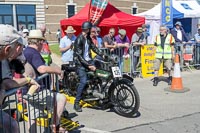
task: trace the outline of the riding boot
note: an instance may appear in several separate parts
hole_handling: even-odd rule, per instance
[[[79,106],[79,102],[75,102],[74,106],[74,110],[77,112],[82,112],[82,109],[80,105]]]
[[[172,76],[169,76],[168,79],[168,85],[171,85],[172,81]]]
[[[158,77],[154,77],[153,84],[153,86],[157,86],[158,84]]]

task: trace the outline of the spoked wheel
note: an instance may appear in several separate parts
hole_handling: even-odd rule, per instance
[[[111,94],[111,100],[114,104],[114,111],[118,114],[127,117],[133,117],[134,114],[137,113],[140,105],[140,102],[139,95],[134,85],[133,85],[129,83],[125,80],[121,80],[115,87],[112,91]]]

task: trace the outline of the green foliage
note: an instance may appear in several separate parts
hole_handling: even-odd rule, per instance
[[[51,52],[57,55],[61,56],[61,54],[59,50],[59,45],[57,44],[51,44],[50,47]]]

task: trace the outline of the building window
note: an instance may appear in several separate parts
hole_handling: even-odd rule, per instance
[[[68,5],[68,18],[69,18],[75,15],[75,5]]]
[[[6,24],[13,25],[13,6],[11,5],[0,4],[0,24]]]
[[[31,29],[35,29],[36,25],[36,16],[35,5],[16,5],[16,9],[17,21],[18,30],[23,30],[25,28],[31,30]]]
[[[137,9],[139,8],[135,7],[132,7],[132,14],[137,14]]]

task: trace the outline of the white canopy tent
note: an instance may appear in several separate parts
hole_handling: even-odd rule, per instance
[[[174,18],[179,18],[179,14],[181,16],[179,13],[179,12],[183,14],[182,18],[192,18],[192,26],[191,24],[192,29],[191,33],[192,35],[197,32],[196,31],[197,27],[196,26],[198,23],[200,16],[200,6],[196,0],[185,1],[183,0],[179,1],[173,0],[173,8],[176,9],[172,11],[176,14],[173,15]],[[161,3],[160,3],[151,9],[147,11],[138,14],[134,14],[137,16],[141,16],[145,17],[146,21],[147,22],[145,23],[150,25],[150,37],[148,38],[148,42],[151,43],[153,43],[155,37],[159,32],[159,28],[161,16]]]
[[[178,1],[173,0],[173,7],[180,12],[184,14],[184,18],[200,18],[200,7],[199,3],[195,0],[183,1],[184,0]]]

